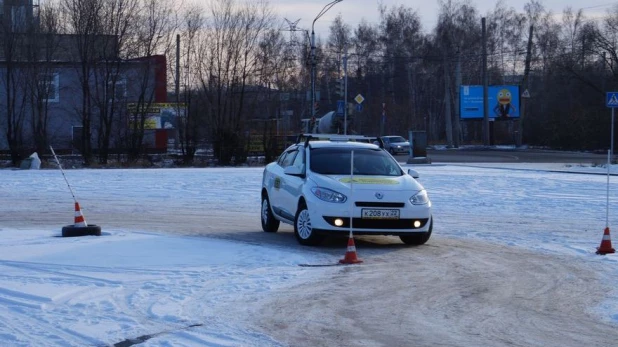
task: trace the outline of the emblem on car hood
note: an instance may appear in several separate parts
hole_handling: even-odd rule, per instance
[[[383,193],[379,192],[377,192],[376,191],[375,196],[377,199],[382,199],[384,197]]]

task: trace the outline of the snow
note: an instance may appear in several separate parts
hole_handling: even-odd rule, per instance
[[[574,318],[579,310],[592,317],[588,325],[614,332],[618,322],[618,255],[595,255],[608,220],[610,229],[618,222],[618,165],[610,166],[609,199],[607,167],[594,167],[578,164],[437,164],[408,166],[418,171],[433,203],[435,223],[434,236],[422,247],[404,247],[396,237],[360,237],[356,247],[363,265],[306,267],[298,265],[334,265],[345,255],[345,244],[336,241],[317,248],[297,246],[290,226],[282,226],[277,234],[262,233],[259,223],[260,187],[263,168],[139,169],[64,170],[88,223],[102,226],[102,236],[60,238],[62,226],[73,223],[73,199],[60,170],[0,170],[0,346],[93,346],[112,345],[175,346],[396,345],[409,338],[408,333],[377,322],[371,314],[397,316],[398,295],[381,296],[383,276],[402,266],[415,266],[416,276],[438,276],[448,282],[449,274],[483,272],[517,271],[518,266],[530,268],[522,281],[495,285],[513,286],[516,297],[531,301],[541,289],[524,294],[515,286],[521,285],[552,287],[549,295],[574,301],[569,304],[551,302],[558,310]],[[357,308],[369,316],[355,320],[344,314],[329,319],[330,310],[353,310],[357,304],[319,296],[320,292],[342,290],[333,279],[373,282],[354,295],[370,298]],[[499,342],[488,338],[508,321],[496,322],[484,332],[471,331],[472,323],[462,318],[458,330],[449,331],[445,344],[511,345],[515,340]],[[448,334],[440,320],[456,313],[451,306],[425,304],[416,312],[423,317],[419,345],[436,345],[428,334]],[[472,283],[454,281],[450,289],[434,300],[456,304],[478,295]],[[515,341],[521,345],[556,345],[561,337],[543,332]],[[508,314],[475,301],[462,309],[492,318]],[[618,334],[603,337],[593,331],[579,333],[573,347],[583,342],[615,341]],[[529,311],[524,328],[533,330],[554,321]],[[362,334],[361,322],[373,319],[375,329],[396,329],[387,334]],[[342,343],[331,340],[343,332],[356,331],[354,337]],[[524,279],[537,269],[550,270],[536,275],[535,281]],[[494,293],[487,300],[503,300],[504,293]],[[417,322],[409,313],[396,319]],[[440,251],[431,265],[422,262]],[[449,251],[455,255],[457,266],[450,264]],[[302,308],[294,301],[307,297]],[[388,284],[398,277],[389,275]]]

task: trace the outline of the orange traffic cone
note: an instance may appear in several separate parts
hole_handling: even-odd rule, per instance
[[[79,203],[76,200],[75,205],[75,214],[74,227],[86,227],[88,226],[82,213],[80,209]]]
[[[357,258],[356,250],[354,240],[352,236],[351,234],[348,241],[347,250],[345,254],[345,257],[339,261],[339,263],[344,264],[353,264],[362,263],[363,261]]]
[[[600,247],[597,248],[597,250],[596,254],[599,254],[604,255],[609,253],[613,253],[616,251],[615,250],[612,246],[610,236],[610,231],[608,226],[604,230],[604,234],[601,242]]]

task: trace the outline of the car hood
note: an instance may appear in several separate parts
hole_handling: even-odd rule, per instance
[[[391,146],[409,146],[409,142],[407,141],[405,142],[391,142]]]
[[[405,174],[404,175],[395,177],[391,176],[379,176],[357,175],[353,176],[353,190],[372,190],[395,191],[419,191],[425,188],[409,175]],[[314,174],[311,178],[317,186],[338,190],[346,190],[350,188],[350,183],[351,179],[350,175],[326,175]]]

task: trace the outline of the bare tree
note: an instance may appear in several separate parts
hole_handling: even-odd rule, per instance
[[[262,115],[258,113],[251,116],[254,121],[248,123],[250,133],[256,133],[261,140],[261,147],[263,147],[266,162],[270,162],[280,153],[285,142],[285,135],[289,134],[291,114],[286,113],[282,116],[283,110],[288,111],[289,107],[290,96],[294,94],[295,80],[294,75],[297,71],[297,66],[294,62],[294,50],[292,46],[287,45],[281,31],[274,29],[268,29],[260,40],[257,55],[256,84],[261,87],[254,97],[250,101],[254,109],[259,110]],[[267,106],[263,113],[260,104]]]
[[[442,1],[438,19],[438,23],[435,29],[433,45],[442,52],[441,56],[444,84],[444,115],[445,133],[448,147],[453,146],[458,147],[462,137],[459,116],[458,104],[453,104],[459,92],[459,85],[452,83],[453,80],[460,81],[462,76],[453,77],[454,72],[455,60],[465,57],[464,67],[475,70],[480,71],[478,52],[480,51],[479,42],[480,35],[478,27],[478,17],[475,9],[460,1]],[[432,122],[438,121],[433,117]],[[457,111],[452,112],[453,108]]]
[[[31,115],[31,126],[34,145],[38,153],[45,153],[48,149],[51,134],[48,129],[50,110],[54,104],[52,100],[54,95],[58,92],[57,87],[52,80],[58,74],[55,62],[58,58],[60,53],[60,38],[61,26],[59,8],[54,4],[43,4],[39,9],[39,25],[33,25],[29,35],[33,44],[29,44],[28,65],[29,72],[28,76],[30,109]]]
[[[0,26],[0,37],[2,41],[0,56],[2,63],[1,67],[2,87],[5,96],[2,101],[5,112],[4,117],[6,124],[6,130],[5,134],[13,165],[20,161],[28,149],[24,139],[25,133],[25,122],[27,114],[27,83],[26,85],[27,69],[23,68],[28,59],[27,49],[29,37],[26,32],[32,28],[32,18],[21,18],[15,16],[9,20],[4,20]]]
[[[137,25],[129,38],[123,54],[128,58],[140,58],[139,70],[135,72],[133,89],[137,94],[132,110],[128,116],[130,119],[129,126],[125,135],[130,161],[134,161],[140,158],[144,150],[145,125],[149,108],[155,100],[155,79],[152,71],[157,63],[153,58],[156,54],[167,55],[172,51],[174,33],[178,26],[178,19],[176,15],[176,4],[171,0],[142,0],[136,16]]]
[[[344,23],[340,13],[329,27],[330,32],[324,52],[324,56],[320,65],[318,80],[321,80],[320,84],[326,88],[326,93],[328,105],[335,109],[335,103],[339,100],[347,101],[347,96],[342,95],[335,95],[335,85],[338,84],[342,85],[344,74],[344,59],[349,52],[351,30],[349,26]],[[339,132],[343,133],[344,129],[343,115],[341,118],[337,117],[335,119],[336,123],[335,128],[340,129]],[[351,117],[348,117],[348,122],[351,122]],[[341,93],[345,93],[342,87]]]
[[[192,102],[192,91],[198,82],[196,75],[192,69],[198,58],[197,52],[200,34],[203,29],[204,23],[204,19],[202,13],[202,8],[197,6],[187,7],[182,16],[184,33],[180,42],[184,42],[184,47],[181,51],[181,57],[177,57],[184,67],[183,74],[177,71],[182,77],[184,88],[182,99],[179,90],[180,85],[176,91],[176,100],[177,105],[183,104],[190,109],[185,112],[179,108],[177,110],[177,116],[185,113],[184,116],[178,116],[177,126],[179,133],[179,141],[184,163],[188,165],[192,163],[198,145],[202,136],[202,129],[199,125],[204,122],[204,114],[198,109],[193,107]]]
[[[272,26],[273,16],[266,2],[247,3],[239,4],[232,0],[216,0],[211,3],[211,18],[207,25],[203,43],[200,47],[199,54],[200,58],[198,70],[200,81],[200,96],[205,98],[208,121],[212,126],[211,134],[214,152],[220,163],[227,164],[234,158],[239,162],[246,151],[243,145],[244,141],[243,123],[246,119],[245,102],[248,84],[255,78],[258,57],[256,51],[260,37]]]
[[[608,15],[598,29],[596,26],[588,26],[586,33],[592,42],[592,49],[598,54],[603,57],[602,60],[603,66],[610,71],[614,80],[618,80],[618,6],[614,6],[611,10],[608,11]]]
[[[79,94],[81,98],[81,106],[75,110],[82,126],[82,131],[79,146],[85,166],[90,166],[93,154],[92,149],[93,95],[92,86],[93,75],[100,53],[107,54],[111,52],[102,52],[99,48],[101,42],[103,10],[104,0],[62,0],[61,5],[69,26],[69,33],[74,35],[74,48],[73,61],[78,62],[77,73],[80,87]]]
[[[350,69],[352,74],[355,78],[358,91],[362,95],[368,100],[372,100],[374,93],[377,95],[377,86],[372,88],[371,80],[370,76],[374,76],[379,73],[377,68],[378,64],[380,48],[379,35],[379,29],[376,25],[372,25],[363,20],[354,31],[353,35],[350,39],[352,48],[351,63]],[[379,110],[380,108],[376,102],[372,103],[367,101],[363,103],[364,109],[361,114],[355,117],[355,128],[359,133],[363,133],[366,125],[376,124],[380,121],[378,117],[369,118],[373,113],[374,115],[378,112],[371,109]]]
[[[93,70],[93,105],[97,113],[97,131],[98,159],[100,164],[107,164],[109,156],[112,136],[120,130],[120,117],[126,109],[127,105],[126,95],[128,79],[126,68],[122,68],[126,63],[119,54],[105,56],[99,60]],[[139,8],[139,0],[110,0],[103,3],[101,10],[101,34],[116,38],[113,41],[105,39],[102,43],[104,51],[125,52],[125,46],[129,40],[129,34],[137,29],[136,14]]]
[[[420,18],[417,12],[408,7],[402,5],[389,9],[380,5],[380,18],[381,39],[384,57],[383,64],[383,73],[387,79],[382,86],[383,90],[382,102],[386,104],[389,116],[386,127],[390,132],[405,133],[410,126],[411,119],[414,118],[410,111],[412,109],[409,90],[415,88],[409,84],[412,80],[405,71],[411,68],[420,53],[424,37],[421,30]],[[397,115],[405,115],[403,117]]]
[[[502,78],[494,82],[499,84],[508,83],[514,83],[511,81],[506,81],[504,77],[508,75],[514,75],[520,72],[523,65],[525,50],[524,34],[527,28],[525,15],[517,12],[513,7],[507,7],[505,1],[501,0],[496,5],[493,11],[489,14],[488,33],[488,47],[489,61]]]

